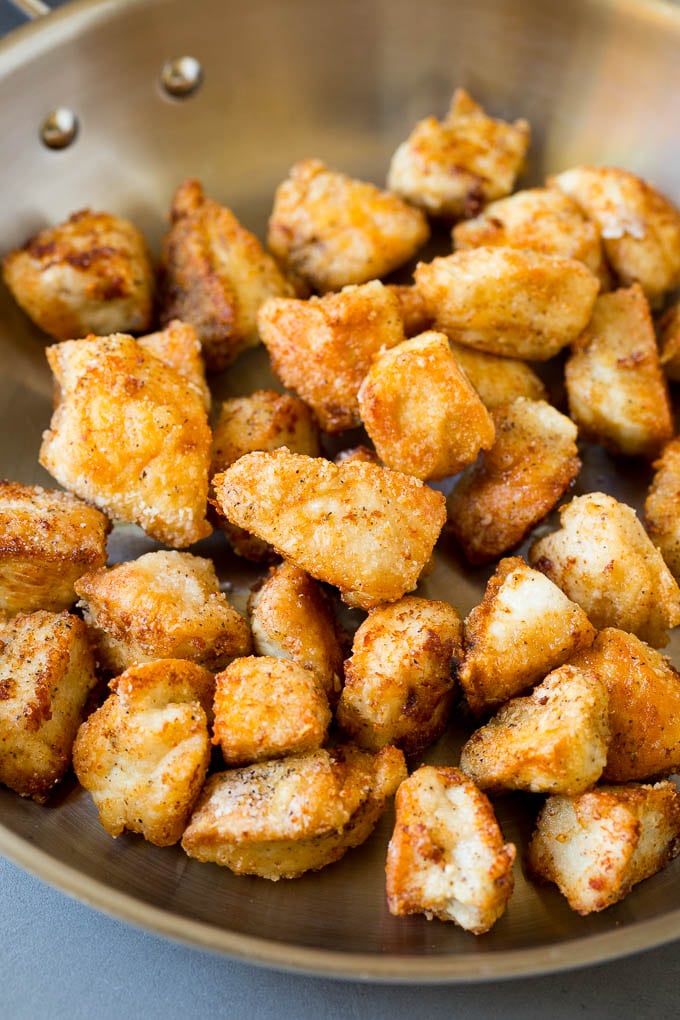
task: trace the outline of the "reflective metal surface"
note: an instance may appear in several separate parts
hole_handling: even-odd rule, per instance
[[[444,112],[454,85],[463,84],[496,115],[528,117],[534,132],[529,182],[580,161],[619,164],[646,175],[680,202],[680,19],[672,7],[654,2],[461,0],[344,0],[262,0],[250,5],[208,0],[108,0],[73,4],[0,45],[0,234],[4,250],[85,204],[130,216],[157,247],[173,187],[186,175],[199,176],[210,194],[231,206],[244,223],[263,236],[274,187],[296,159],[315,155],[354,175],[383,182],[390,153],[419,116]],[[392,818],[386,818],[369,841],[338,864],[293,882],[269,883],[191,861],[178,849],[157,849],[132,836],[112,841],[98,824],[89,799],[69,781],[48,807],[40,807],[0,790],[0,851],[85,902],[158,931],[255,962],[356,978],[455,982],[551,971],[613,957],[680,936],[680,862],[640,886],[622,903],[600,915],[578,918],[554,889],[538,889],[516,868],[516,890],[506,914],[491,933],[479,939],[442,923],[390,917],[385,904],[383,866]],[[44,340],[2,290],[0,294],[0,477],[52,484],[36,463],[40,437],[50,418],[52,386],[44,359]],[[464,615],[480,598],[489,571],[467,571],[445,541],[434,573],[423,586],[427,595],[449,599]],[[606,487],[620,498],[637,503],[647,479],[644,469],[615,462],[597,450],[590,452],[576,491]],[[203,86],[187,99],[169,98],[159,84],[160,69],[179,54],[190,54],[202,65]],[[50,151],[39,141],[39,127],[54,107],[71,109],[80,122],[77,140],[67,149]],[[529,796],[496,802],[506,837],[525,846],[538,802]],[[264,360],[258,352],[246,354],[215,387],[219,395],[244,392],[267,377]],[[219,562],[222,575],[243,591],[250,578],[217,537],[202,544]],[[126,528],[112,540],[113,559],[139,554],[151,546],[136,530]],[[434,760],[455,760],[455,729],[432,754]]]

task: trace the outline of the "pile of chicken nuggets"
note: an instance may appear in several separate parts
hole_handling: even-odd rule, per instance
[[[421,120],[392,156],[385,190],[308,159],[296,164],[275,194],[266,247],[193,179],[179,185],[157,268],[137,228],[115,215],[83,209],[4,256],[4,281],[28,316],[55,341],[46,351],[55,382],[55,406],[38,457],[62,489],[0,482],[0,782],[42,804],[71,766],[112,837],[129,830],[162,847],[180,842],[189,857],[267,879],[294,878],[332,863],[367,839],[396,793],[396,815],[386,863],[388,909],[453,922],[476,935],[489,931],[511,900],[517,847],[504,839],[490,797],[517,790],[536,795],[536,825],[522,860],[535,880],[553,882],[580,915],[609,908],[680,852],[680,797],[670,776],[680,768],[680,675],[660,652],[680,618],[680,444],[674,433],[668,380],[680,380],[680,306],[671,299],[680,282],[680,212],[653,186],[621,168],[578,166],[513,194],[530,143],[529,125],[495,119],[459,88],[444,119]],[[648,465],[650,486],[643,520],[606,491],[567,495],[580,473],[583,441]],[[463,561],[491,572],[482,602],[462,620],[455,605],[417,594],[442,532]],[[205,374],[229,371],[243,351],[262,342],[282,391],[260,390],[212,405]],[[230,603],[212,560],[188,549],[215,530],[264,575],[249,594],[247,616]],[[107,567],[107,537],[119,524],[136,525],[164,547]],[[422,764],[455,717],[468,731],[459,759],[444,765]],[[435,220],[452,228],[452,252],[414,264]],[[552,360],[563,372],[565,397],[552,399],[537,364]],[[561,501],[559,527],[532,532]],[[356,622],[353,636],[338,622],[339,599]],[[364,444],[343,444],[343,433],[362,427]],[[410,264],[411,282],[392,274]]]

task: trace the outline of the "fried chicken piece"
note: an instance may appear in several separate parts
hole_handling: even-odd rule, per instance
[[[459,679],[471,709],[476,714],[495,708],[546,676],[549,672],[565,663],[574,653],[592,643],[596,632],[582,609],[568,599],[560,589],[541,573],[532,569],[519,557],[502,559],[495,573],[489,580],[482,603],[473,609],[465,621],[464,632],[465,657],[459,672]]]
[[[318,870],[340,859],[348,849],[364,842],[372,832],[392,795],[407,774],[402,753],[391,746],[373,756],[349,745],[265,762],[213,775],[208,779],[182,841],[182,846],[190,857],[226,866],[237,874],[255,875],[275,881],[281,878],[295,878],[310,870]]]
[[[115,518],[140,525],[151,536],[169,545],[184,547],[211,533],[205,517],[211,436],[201,395],[176,372],[129,336],[118,334],[108,337],[94,337],[53,345],[46,353],[58,386],[56,405],[49,430],[44,433],[39,461],[63,486]]]
[[[618,454],[653,457],[674,432],[667,384],[660,365],[654,329],[647,300],[638,284],[626,290],[618,290],[600,297],[596,300],[591,321],[585,331],[574,343],[572,353],[564,368],[570,412],[582,435],[599,442]]]
[[[43,609],[54,612],[69,608],[76,600],[74,582],[84,573],[106,564],[106,538],[110,528],[109,521],[103,514],[67,493],[6,481],[0,481],[0,616]]]
[[[415,758],[443,734],[447,724],[455,689],[454,675],[462,658],[462,624],[456,610],[447,603],[409,596],[372,610],[355,634],[351,656],[345,665],[345,683],[337,709],[337,720],[349,737],[362,747],[372,751],[391,744],[402,748],[407,757]]]
[[[579,473],[581,466],[576,445],[577,429],[572,421],[545,402],[517,398],[513,403],[495,408],[492,413],[496,431],[495,443],[461,475],[448,499],[448,522],[468,561],[475,564],[491,561],[517,545],[555,505]]]
[[[132,667],[110,682],[111,696],[80,726],[74,747],[73,764],[80,783],[91,794],[103,826],[111,836],[117,837],[125,830],[141,834],[148,841],[158,846],[173,845],[181,836],[204,780],[210,757],[208,722],[214,687],[213,675],[198,665],[183,660],[165,659]]]
[[[560,510],[561,529],[535,541],[529,551],[529,561],[563,590],[567,596],[582,607],[596,628],[617,627],[633,633],[656,648],[668,643],[668,629],[680,624],[680,590],[658,551],[649,539],[632,508],[603,493],[590,493],[575,498]]]
[[[145,554],[134,560],[86,574],[79,579],[76,590],[81,599],[79,604],[96,647],[100,663],[107,671],[120,672],[135,664],[166,658],[190,660],[213,671],[222,669],[235,657],[248,654],[253,646],[247,620],[231,606],[222,592],[212,562],[204,558],[174,551],[157,551]]]
[[[658,322],[660,355],[659,360],[666,377],[670,380],[675,382],[680,381],[680,302],[676,302],[670,306]]]
[[[506,703],[488,723],[473,733],[461,750],[460,767],[481,789],[491,791],[516,790],[574,795],[587,789],[599,780],[606,762],[609,735],[607,686],[597,674],[569,664],[552,671],[527,697],[515,698]]]
[[[8,622],[0,623],[0,782],[22,795],[41,803],[45,802],[52,787],[61,780],[71,762],[72,747],[89,695],[96,683],[95,663],[87,638],[85,626],[80,619],[65,612],[56,614],[40,610],[29,614],[20,613]]]
[[[529,125],[524,119],[509,123],[489,117],[463,88],[455,90],[447,115],[441,123],[433,115],[418,122],[407,140],[398,147],[391,160],[388,176],[388,188],[433,215],[460,218],[474,216],[485,203],[510,193],[523,166],[530,139]]]
[[[429,313],[422,295],[414,284],[409,285],[387,284],[387,289],[392,292],[398,301],[404,332],[407,337],[415,336],[431,328],[433,321],[432,317]]]
[[[485,406],[491,410],[503,404],[510,403],[520,396],[534,401],[547,400],[547,391],[542,381],[526,362],[517,359],[490,354],[450,341],[450,347],[460,367],[476,390]]]
[[[18,304],[38,326],[55,339],[64,340],[83,337],[90,333],[143,332],[151,326],[153,297],[153,268],[144,238],[132,223],[119,217],[84,209],[73,214],[65,222],[40,232],[23,246],[8,253],[3,260],[3,277]]]
[[[676,437],[665,446],[659,458],[653,465],[655,472],[644,506],[646,530],[653,543],[660,551],[666,564],[676,580],[680,581],[680,437]]]
[[[214,480],[218,506],[228,519],[272,544],[278,552],[317,579],[338,586],[346,603],[367,609],[382,602],[394,601],[415,588],[423,566],[427,563],[445,519],[444,496],[412,477],[358,460],[336,465],[322,458],[310,458],[280,450],[248,454]]]
[[[361,418],[379,457],[386,466],[425,480],[437,480],[453,475],[475,460],[480,450],[492,447],[495,431],[491,417],[451,351],[447,337],[441,333],[428,331],[377,355],[359,388],[358,399]]]
[[[555,796],[548,799],[540,815],[528,851],[528,866],[538,878],[556,884],[572,909],[584,916],[592,912],[604,910],[625,897],[636,883],[649,877],[665,867],[680,851],[680,797],[672,782],[662,782],[651,786],[602,787],[573,797]]]
[[[256,325],[257,309],[269,297],[293,294],[293,289],[255,236],[243,227],[229,209],[206,197],[201,184],[191,178],[181,183],[174,196],[171,209],[171,225],[162,245],[160,283],[161,321],[165,325],[176,318],[193,324],[201,343],[207,368],[213,372],[224,370],[245,349],[259,343]]]
[[[205,378],[205,368],[201,352],[201,345],[193,325],[175,319],[170,321],[164,329],[138,338],[140,346],[172,368],[201,396],[207,412],[211,406],[211,394]]]
[[[342,450],[334,457],[334,463],[337,465],[353,461],[358,461],[371,464],[380,465],[380,460],[374,450],[364,445],[360,445]]]
[[[582,333],[590,318],[600,282],[581,262],[528,250],[508,248],[479,247],[435,259],[429,263],[419,263],[414,274],[417,285],[434,320],[434,327],[455,341],[488,353],[528,360],[544,361],[552,357]]]
[[[454,768],[422,766],[400,785],[396,797],[396,823],[388,849],[386,869],[388,908],[393,915],[424,914],[429,919],[452,921],[475,934],[486,933],[503,913],[514,888],[512,868],[516,855],[516,847],[505,842],[489,800],[462,771]]]
[[[340,293],[308,300],[276,299],[268,301],[261,309],[258,318],[260,333],[271,358],[272,368],[284,385],[295,390],[313,410],[323,430],[334,433],[358,426],[361,422],[357,393],[374,357],[382,350],[395,346],[405,340],[397,298],[377,280],[360,286],[345,287]]]
[[[295,281],[321,292],[339,290],[349,284],[361,284],[387,274],[411,258],[429,236],[429,228],[424,214],[394,195],[375,186],[329,169],[319,159],[307,159],[294,165],[285,181],[277,188],[268,231],[268,246],[274,256]]]

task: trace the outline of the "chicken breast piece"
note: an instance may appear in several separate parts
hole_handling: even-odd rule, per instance
[[[658,322],[660,355],[659,359],[663,370],[668,379],[675,382],[680,381],[680,302],[676,302],[670,306]]]
[[[110,527],[108,519],[96,509],[64,492],[0,480],[0,617],[43,609],[54,612],[69,608],[76,600],[74,582],[84,573],[104,565],[106,561],[106,540]]]
[[[398,787],[396,799],[396,823],[388,849],[386,869],[387,903],[393,915],[424,914],[427,918],[453,922],[475,934],[486,934],[504,912],[514,887],[512,868],[516,854],[515,845],[505,842],[489,800],[462,771],[454,768],[422,766]]]
[[[464,633],[465,657],[459,673],[459,678],[470,707],[475,714],[493,709],[538,681],[563,664],[577,651],[592,644],[596,632],[582,609],[568,599],[560,589],[539,572],[530,568],[520,557],[502,559],[495,573],[489,580],[482,603],[471,611],[465,622]]]
[[[520,396],[535,401],[547,400],[547,391],[542,381],[529,365],[520,360],[486,353],[449,340],[450,347],[460,367],[476,390],[485,406],[491,410],[503,404],[510,403]]]
[[[55,409],[49,429],[44,433],[39,462],[66,488],[102,509],[109,517],[140,525],[150,536],[169,545],[184,547],[208,535],[212,530],[205,519],[211,436],[202,397],[172,368],[147,351],[130,336],[119,334],[62,343],[47,349],[47,356],[58,387]]]
[[[153,268],[144,238],[131,222],[110,214],[84,209],[73,214],[63,223],[40,232],[21,248],[9,252],[2,261],[3,277],[18,304],[38,326],[55,339],[64,340],[83,337],[90,333],[143,332],[151,326],[153,306]]]
[[[351,656],[345,665],[345,684],[337,708],[337,720],[349,737],[362,747],[373,751],[391,744],[402,748],[407,757],[415,758],[440,737],[446,728],[455,690],[455,674],[462,657],[462,623],[456,610],[448,603],[407,596],[394,603],[372,610],[355,634]]]
[[[524,119],[509,123],[489,117],[464,89],[458,88],[454,94],[447,116],[440,122],[433,115],[418,122],[408,139],[399,146],[391,160],[388,176],[388,188],[433,215],[461,218],[475,215],[486,202],[510,193],[523,166],[530,139],[529,125]]]
[[[413,478],[360,460],[336,465],[321,458],[310,458],[280,450],[246,455],[213,480],[218,506],[228,519],[272,544],[280,554],[314,577],[338,587],[347,603],[367,609],[381,602],[395,601],[416,587],[421,570],[428,561],[445,519],[444,497]]]
[[[589,326],[574,343],[572,353],[564,369],[570,412],[582,435],[605,445],[615,453],[653,457],[673,433],[673,420],[667,384],[660,365],[654,329],[647,300],[638,284],[628,289],[615,291],[597,298]]]
[[[644,520],[647,532],[653,543],[659,550],[676,581],[680,581],[680,437],[676,437],[665,446],[658,460],[653,463],[654,474],[644,506]]]
[[[181,660],[167,659],[135,666],[110,682],[111,695],[80,727],[74,747],[73,764],[80,783],[91,794],[103,826],[111,836],[117,837],[125,830],[139,834],[157,846],[173,845],[181,836],[204,780],[210,758],[210,741],[207,718],[212,702],[214,679],[212,674],[196,664]]]
[[[575,498],[560,510],[561,529],[544,536],[532,544],[529,553],[529,561],[563,590],[567,596],[582,607],[596,628],[615,627],[632,632],[655,647],[661,647],[669,642],[668,629],[680,624],[680,590],[658,550],[654,547],[632,508],[603,493],[590,493]]]
[[[495,441],[459,478],[447,500],[448,524],[469,562],[476,564],[490,561],[519,544],[531,530],[556,504],[579,473],[581,466],[576,443],[577,429],[573,422],[544,401],[534,401],[520,397],[511,403],[497,407],[492,412],[495,429]]]
[[[202,348],[195,329],[191,324],[176,319],[170,321],[164,329],[138,338],[140,346],[172,368],[200,395],[208,412],[211,406],[211,394],[205,378],[205,367],[201,352]]]
[[[52,787],[60,781],[71,763],[72,746],[89,696],[96,683],[95,664],[83,621],[65,612],[56,614],[40,610],[29,614],[20,613],[8,622],[0,622],[0,782],[26,797],[44,804]]]
[[[80,603],[102,667],[110,672],[121,672],[134,664],[163,659],[187,659],[213,671],[222,669],[235,657],[248,654],[253,646],[247,620],[232,607],[221,590],[212,562],[204,558],[174,551],[157,551],[145,554],[134,560],[85,574],[76,582]]]
[[[592,786],[601,776],[606,762],[609,734],[607,686],[597,674],[568,664],[553,671],[527,697],[511,699],[488,723],[473,733],[461,750],[460,767],[481,789],[490,791],[519,790],[541,793],[578,794]]]
[[[212,775],[207,782],[182,841],[182,846],[189,856],[228,867],[237,874],[255,875],[275,881],[281,878],[296,878],[308,871],[322,868],[341,858],[349,848],[357,846],[368,838],[406,772],[402,753],[391,746],[373,756],[350,746],[323,749]]]
[[[434,320],[434,327],[459,343],[493,354],[541,362],[551,358],[583,332],[590,318],[600,282],[581,262],[528,250],[508,248],[478,247],[418,264],[414,274],[416,283]]]
[[[441,333],[428,331],[377,355],[363,381],[358,394],[359,410],[366,430],[380,458],[386,466],[425,480],[441,479],[456,473],[476,459],[480,449],[487,449],[493,444],[495,432],[491,417],[451,351],[447,337]]]
[[[664,782],[651,786],[602,787],[574,797],[555,796],[548,799],[540,815],[528,852],[528,864],[536,877],[556,884],[572,909],[582,915],[604,910],[625,897],[636,883],[649,877],[665,867],[680,851],[680,798],[672,782]]]

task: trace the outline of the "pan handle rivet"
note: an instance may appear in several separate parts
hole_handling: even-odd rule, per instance
[[[203,77],[203,70],[198,60],[190,56],[183,56],[168,61],[164,64],[161,74],[161,82],[164,89],[169,95],[179,98],[187,97],[196,91],[202,83]]]
[[[45,117],[40,128],[40,138],[47,147],[53,149],[62,149],[68,147],[75,139],[78,133],[79,125],[78,118],[72,110],[65,107],[58,107],[53,110]]]

